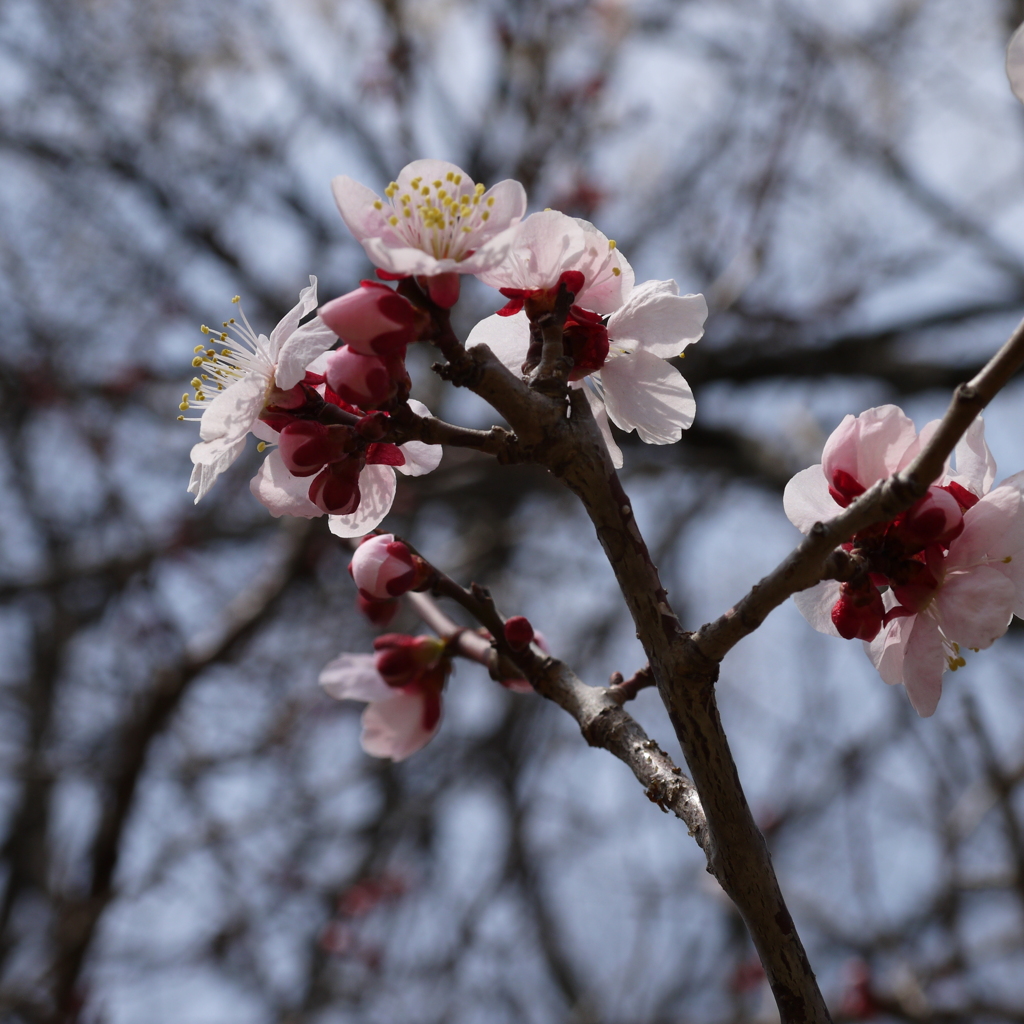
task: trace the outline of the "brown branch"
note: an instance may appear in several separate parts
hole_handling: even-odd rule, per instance
[[[389,421],[389,430],[385,438],[388,443],[401,444],[414,440],[429,444],[468,448],[496,456],[503,463],[521,461],[515,434],[498,425],[486,430],[472,429],[448,423],[434,416],[421,417],[406,405],[395,411]]]
[[[515,665],[522,676],[528,679],[538,693],[557,704],[572,715],[589,745],[603,748],[625,763],[644,787],[646,795],[664,811],[673,813],[682,820],[703,849],[707,841],[707,827],[699,797],[692,782],[660,747],[621,706],[621,700],[612,688],[593,687],[584,683],[562,662],[534,651],[514,652],[500,641],[495,644],[477,633],[458,627],[426,593],[409,593],[407,597],[420,618],[442,638],[454,638],[458,654],[483,665],[498,679],[499,665]],[[471,594],[442,574],[435,591],[456,600],[496,637],[503,637],[503,623],[488,595],[476,587]]]

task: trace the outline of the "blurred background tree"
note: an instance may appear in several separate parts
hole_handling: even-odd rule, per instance
[[[18,1023],[570,1022],[623,1023],[771,1020],[775,1011],[744,931],[683,828],[642,799],[624,766],[585,745],[564,713],[460,664],[438,739],[402,766],[372,761],[358,749],[358,707],[333,703],[316,687],[317,670],[340,650],[368,650],[372,633],[356,612],[345,552],[321,522],[274,522],[247,492],[254,451],[194,510],[185,491],[194,426],[174,422],[200,323],[219,321],[238,292],[257,328],[272,326],[313,271],[327,299],[372,270],[334,211],[328,179],[343,172],[379,189],[411,158],[453,159],[477,180],[521,179],[536,210],[549,206],[595,220],[631,258],[640,279],[670,277],[710,298],[709,332],[681,366],[697,394],[698,422],[674,447],[625,446],[625,482],[687,626],[721,612],[795,542],[779,494],[845,413],[897,400],[922,424],[1001,341],[1024,307],[1024,116],[1002,77],[1003,45],[1024,14],[1020,0],[663,0],[218,0],[8,0],[0,6],[0,432],[0,1017]],[[1016,636],[949,677],[938,716],[921,722],[853,646],[818,636],[787,606],[726,660],[719,698],[742,772],[821,983],[838,1017],[917,1020],[1024,1020],[1024,669]],[[590,683],[641,664],[630,622],[582,512],[536,468],[502,468],[471,452],[448,451],[439,472],[403,483],[389,523],[455,577],[489,582],[507,612],[527,615]],[[986,418],[1002,476],[1024,467],[1022,387],[1005,390]],[[446,419],[487,426],[489,410],[431,377],[420,351],[416,393]],[[655,695],[642,693],[634,712],[671,751],[675,744]],[[480,285],[458,307],[463,332],[501,300]]]

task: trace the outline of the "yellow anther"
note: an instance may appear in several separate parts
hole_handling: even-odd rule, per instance
[[[620,276],[621,272],[621,270],[617,267],[613,267],[611,273],[612,271],[613,276]]]
[[[610,239],[608,244],[609,246],[609,250],[614,250],[617,246],[617,244],[615,240]]]
[[[489,213],[488,211],[484,211],[481,215],[481,220],[485,221],[489,219]]]
[[[194,347],[194,353],[205,352],[205,345],[201,344]]]
[[[495,202],[495,197],[492,196],[487,199],[487,201],[486,205],[489,207],[493,207],[493,206]]]
[[[188,401],[183,401],[179,406],[179,408],[182,412],[187,411],[190,407]]]
[[[256,445],[257,452],[261,453],[267,448],[267,442],[261,441]]]
[[[390,223],[393,227],[399,223],[397,216],[392,216],[388,218],[389,225]]]
[[[479,196],[474,196],[472,200],[472,205],[476,207],[479,203]]]
[[[206,356],[213,358],[216,356],[215,350],[211,348],[206,350]]]
[[[413,190],[418,190],[422,179],[421,177],[417,177],[410,182],[410,185]]]
[[[412,214],[412,209],[406,206],[403,210],[403,215],[407,218],[411,218]]]
[[[448,194],[446,189],[440,188],[438,190],[438,198],[443,200]]]
[[[219,340],[223,342],[227,340],[228,339],[228,335],[226,332],[222,332],[219,337]]]
[[[382,202],[379,200],[375,200],[373,205],[376,210],[381,210],[383,206]]]
[[[685,351],[681,351],[678,355],[677,358],[682,359],[684,359],[686,355]]]
[[[454,182],[454,171],[449,171],[446,176],[446,180],[449,182]]]
[[[181,415],[180,415],[176,417],[177,421],[184,421],[185,417]]]
[[[192,361],[192,367],[198,367],[202,365],[204,361],[204,357],[196,355]]]
[[[477,183],[474,187],[474,191],[477,196],[482,195],[485,190],[485,186],[481,183]]]
[[[424,196],[429,196],[430,191],[428,187],[424,186],[421,190],[421,195]]]
[[[404,205],[408,205],[411,201],[411,196],[408,194],[406,194],[401,197],[401,203]]]
[[[433,183],[433,187],[436,189],[440,189],[442,185],[442,181],[440,180],[435,180]]]
[[[239,295],[235,295],[231,300],[233,304],[239,304],[240,302],[240,297]]]
[[[550,207],[546,207],[548,208],[544,208],[544,212],[549,212],[553,209]]]
[[[456,186],[460,185],[462,180],[462,174],[455,174],[451,179]]]
[[[1012,560],[1012,556],[1007,555],[1009,556],[1006,556],[1001,560],[1003,564],[1009,564]]]
[[[206,397],[204,393],[200,391],[197,391],[195,398],[196,401],[205,401]]]
[[[465,233],[469,233],[473,230],[472,229],[471,227],[467,225],[462,227],[462,231]]]
[[[231,319],[227,322],[230,324],[232,324],[236,323],[236,322],[235,318],[229,318]]]
[[[223,348],[221,354],[226,357],[232,355],[232,351],[228,348]]]
[[[463,205],[469,205],[470,202],[470,198],[468,194],[462,194],[460,198],[460,203]]]
[[[194,377],[190,383],[193,388],[198,390],[202,385],[202,383],[199,377]]]
[[[207,375],[205,374],[201,374],[203,375],[200,375],[202,380],[205,381],[209,379]]]

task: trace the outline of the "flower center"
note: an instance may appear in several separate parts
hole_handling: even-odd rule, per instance
[[[216,331],[205,325],[200,326],[201,333],[215,339],[223,347],[219,350],[202,344],[195,346],[192,364],[199,372],[190,382],[194,395],[183,394],[179,409],[184,413],[193,409],[205,410],[219,392],[254,371],[260,372],[271,378],[273,368],[268,349],[268,341],[253,330],[240,305],[240,296],[235,296],[231,301],[238,305],[241,324],[233,317],[222,323],[222,331]],[[201,417],[178,415],[177,420],[196,420]]]
[[[485,227],[495,201],[493,196],[484,199],[485,186],[480,183],[473,185],[460,174],[449,170],[444,181],[438,179],[428,183],[419,177],[411,180],[406,191],[392,181],[384,192],[392,212],[388,217],[388,222],[398,235],[412,247],[428,252],[436,258],[460,261],[468,257],[476,246],[475,236]],[[384,202],[378,199],[373,203],[376,209],[383,210]]]

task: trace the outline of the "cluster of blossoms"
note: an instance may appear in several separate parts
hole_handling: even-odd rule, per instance
[[[526,195],[519,182],[505,181],[488,190],[451,163],[422,159],[407,166],[380,196],[346,176],[334,179],[333,190],[341,216],[376,268],[378,277],[318,308],[315,277],[269,337],[255,332],[241,310],[195,350],[193,394],[182,396],[181,411],[202,410],[189,490],[198,502],[243,451],[250,433],[268,453],[250,488],[273,515],[328,516],[331,531],[342,537],[364,537],[386,517],[395,496],[396,472],[420,476],[439,465],[441,447],[416,441],[390,443],[391,418],[402,410],[429,417],[427,408],[413,399],[405,361],[409,345],[432,339],[439,315],[457,303],[463,273],[497,289],[505,303],[470,332],[467,345],[486,344],[513,374],[529,377],[545,360],[542,321],[567,300],[561,359],[570,387],[583,390],[615,466],[623,465],[609,422],[651,444],[674,443],[693,422],[696,407],[691,390],[671,360],[702,336],[707,307],[702,295],[681,295],[674,280],[639,283],[617,245],[591,224],[549,209],[526,217]],[[858,534],[845,546],[865,569],[849,583],[825,582],[796,598],[800,609],[816,629],[862,642],[886,682],[904,684],[916,709],[926,716],[937,706],[943,671],[964,664],[963,649],[988,647],[1024,607],[1017,576],[1024,563],[1024,517],[1016,477],[993,488],[994,467],[978,420],[957,448],[956,462],[916,505],[895,519]],[[375,656],[344,654],[326,667],[320,681],[331,696],[364,701],[363,745],[369,753],[400,760],[422,747],[437,730],[452,651],[445,640],[389,634],[377,640]],[[935,427],[917,433],[901,411],[890,406],[847,417],[826,444],[822,462],[793,478],[784,501],[791,520],[804,531],[836,514],[871,485],[908,465]],[[351,566],[363,612],[379,627],[390,624],[402,593],[427,586],[431,569],[389,533],[359,546]],[[504,640],[514,652],[538,640],[526,619],[509,619]],[[529,688],[523,680],[504,681],[512,689]]]
[[[964,651],[985,649],[1005,633],[1013,614],[1024,615],[1024,474],[1017,474],[994,487],[996,465],[984,438],[984,424],[979,416],[955,448],[955,462],[916,504],[893,520],[857,533],[844,548],[861,559],[866,571],[852,582],[825,581],[795,597],[798,608],[815,630],[861,641],[885,682],[904,685],[915,709],[923,716],[932,715],[940,698],[943,673],[965,665]],[[836,515],[873,484],[907,467],[938,427],[935,420],[918,433],[907,416],[895,406],[883,406],[844,419],[828,439],[820,463],[794,476],[784,492],[784,507],[791,521],[804,532]]]

